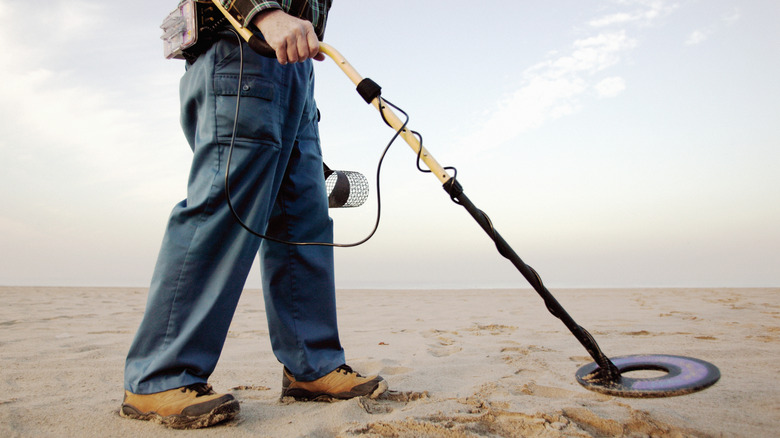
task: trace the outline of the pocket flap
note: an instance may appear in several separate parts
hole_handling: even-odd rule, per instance
[[[242,78],[242,82],[240,87],[241,91],[241,96],[257,97],[266,100],[272,101],[274,97],[274,88],[272,84],[260,77],[245,74]],[[238,81],[238,75],[215,75],[214,80],[214,91],[216,95],[235,96],[239,88]]]

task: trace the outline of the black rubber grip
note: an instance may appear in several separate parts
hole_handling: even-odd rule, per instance
[[[270,58],[276,58],[276,53],[274,49],[265,41],[255,36],[249,38],[248,44],[252,50],[262,56]]]
[[[357,91],[366,102],[370,104],[375,98],[381,95],[381,87],[375,82],[369,78],[364,78],[357,86]]]

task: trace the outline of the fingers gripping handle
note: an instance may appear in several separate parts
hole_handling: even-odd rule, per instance
[[[247,42],[250,48],[254,51],[262,56],[270,58],[276,58],[276,53],[272,47],[265,41],[261,39],[254,35],[252,35]]]

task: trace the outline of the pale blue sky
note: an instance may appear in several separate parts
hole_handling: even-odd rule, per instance
[[[335,0],[326,37],[363,74],[383,85],[384,96],[411,114],[410,126],[424,135],[426,146],[442,164],[456,166],[468,197],[489,214],[501,234],[550,287],[699,286],[780,286],[780,132],[778,128],[780,93],[780,4],[771,0],[580,0],[536,2],[487,1],[479,11],[472,2]],[[0,285],[147,285],[170,207],[184,197],[190,153],[178,126],[177,86],[184,64],[163,59],[159,23],[176,3],[145,0],[122,2],[50,0],[45,10],[19,0],[0,0],[0,161],[4,168],[0,176]],[[383,176],[383,219],[377,236],[359,249],[337,249],[338,287],[528,287],[462,208],[451,203],[434,177],[417,173],[409,147],[399,142],[389,154]],[[317,64],[317,99],[323,115],[321,130],[325,159],[332,167],[360,171],[372,179],[379,154],[392,133],[332,62]],[[371,229],[375,214],[373,201],[363,208],[333,211],[339,242],[356,241]],[[248,287],[259,287],[258,273],[252,272]]]

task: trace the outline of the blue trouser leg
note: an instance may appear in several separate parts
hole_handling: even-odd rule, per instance
[[[345,362],[342,356],[334,365],[334,358],[318,353],[323,350],[330,351],[340,350],[336,324],[336,309],[333,272],[333,248],[317,246],[291,246],[264,240],[260,252],[264,295],[272,346],[276,355],[299,380],[313,380],[323,375],[322,370],[330,371]],[[316,129],[306,128],[301,131],[298,142],[291,155],[288,170],[275,204],[268,229],[269,234],[288,241],[307,242],[332,241],[332,223],[327,215],[319,215],[319,220],[311,216],[310,205],[298,202],[299,191],[316,192],[323,190],[322,165],[315,157],[320,156]],[[316,207],[327,211],[327,196],[317,196],[317,200],[323,204]]]
[[[182,126],[194,153],[186,200],[173,207],[151,283],[146,312],[126,359],[125,388],[136,393],[153,393],[207,380],[215,367],[242,289],[262,240],[243,230],[230,213],[224,195],[224,176],[230,138],[232,133],[237,89],[238,55],[236,42],[221,40],[189,67],[181,82]],[[314,101],[311,62],[284,66],[245,50],[244,80],[241,85],[241,107],[230,171],[231,200],[245,223],[262,232],[290,240],[332,241],[332,225],[328,216]],[[276,357],[301,378],[317,378],[345,362],[337,333],[332,249],[318,246],[300,247],[265,243],[261,252],[264,292],[271,339]]]

